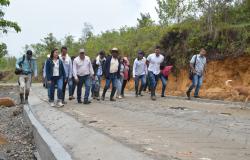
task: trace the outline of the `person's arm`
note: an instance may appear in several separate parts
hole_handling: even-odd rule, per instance
[[[77,74],[77,66],[76,62],[77,64],[76,59],[74,59],[73,64],[73,75],[75,79],[78,79]]]
[[[147,61],[145,61],[144,66],[146,76],[148,73]]]
[[[137,59],[134,60],[133,69],[133,78],[135,78],[136,74],[135,76],[136,64]]]
[[[47,60],[45,65],[46,67],[46,77],[49,84],[51,82],[51,78],[50,67],[49,63],[51,63],[49,61],[51,60]]]
[[[94,72],[92,64],[90,60],[89,61],[89,65],[90,75],[93,76],[94,76]]]
[[[18,60],[17,58],[16,64],[16,68],[19,69],[20,69],[19,63],[23,60],[20,58]]]
[[[38,74],[38,69],[36,60],[33,60],[33,65],[34,69],[33,67],[34,73],[34,77],[37,78]]]
[[[67,78],[71,79],[72,77],[73,71],[73,67],[71,59],[69,57],[69,64],[70,62],[69,67],[69,77]]]
[[[195,64],[195,55],[194,55],[191,60],[190,63],[190,67],[193,73],[195,73],[194,62]]]

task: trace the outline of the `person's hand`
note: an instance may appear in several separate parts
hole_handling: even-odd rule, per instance
[[[93,81],[95,78],[95,77],[96,76],[92,75],[90,76]]]

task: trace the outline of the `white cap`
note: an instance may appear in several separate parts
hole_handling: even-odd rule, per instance
[[[84,49],[80,49],[79,52],[80,53],[85,53],[85,50]]]
[[[112,48],[111,51],[118,51],[118,48]]]

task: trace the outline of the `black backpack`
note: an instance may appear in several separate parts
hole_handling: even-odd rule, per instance
[[[18,75],[20,75],[22,72],[22,65],[25,59],[25,55],[23,55],[23,57],[22,62],[21,60],[18,64],[20,68],[16,68],[15,70],[15,74]]]

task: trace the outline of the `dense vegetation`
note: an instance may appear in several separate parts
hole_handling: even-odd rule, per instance
[[[68,47],[70,55],[76,55],[79,49],[83,47],[86,49],[88,55],[93,58],[102,49],[108,52],[113,47],[118,47],[120,50],[122,55],[131,57],[129,59],[134,59],[138,50],[144,50],[147,54],[152,53],[156,44],[160,44],[163,48],[163,52],[170,55],[174,61],[177,69],[187,66],[189,58],[192,54],[197,53],[200,48],[203,47],[208,51],[208,59],[222,59],[228,56],[237,56],[250,53],[250,0],[163,0],[157,0],[158,5],[156,9],[160,19],[159,23],[154,22],[148,13],[142,14],[140,18],[137,19],[138,23],[137,26],[131,27],[126,26],[116,30],[115,29],[104,32],[98,35],[93,35],[92,31],[93,27],[89,24],[85,23],[84,26],[82,36],[79,40],[75,40],[73,36],[69,35],[62,40],[57,40],[51,33],[40,42],[36,44],[27,45],[26,48],[32,48],[39,60],[40,66],[51,49],[55,47],[59,48],[64,45]]]

